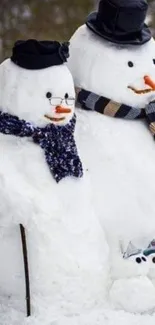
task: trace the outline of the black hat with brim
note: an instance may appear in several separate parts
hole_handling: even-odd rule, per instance
[[[152,36],[149,27],[144,23],[146,16],[148,6],[145,0],[121,0],[101,0],[99,6],[98,12],[94,12],[89,15],[86,22],[87,27],[96,34],[106,40],[115,43],[125,45],[142,45],[150,40]]]
[[[29,39],[25,41],[24,40],[20,40],[15,43],[12,52],[11,61],[15,63],[17,65],[21,67],[26,69],[35,70],[42,69],[57,65],[60,65],[67,61],[67,59],[69,56],[69,43],[62,43],[62,44],[56,41],[38,41],[34,39]]]

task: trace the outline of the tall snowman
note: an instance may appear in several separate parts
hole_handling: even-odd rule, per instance
[[[155,102],[155,43],[147,26],[144,22],[146,17],[148,6],[146,0],[100,0],[98,10],[90,14],[87,19],[86,23],[77,30],[70,40],[70,55],[68,66],[73,75],[77,94],[77,106],[85,110],[77,110],[79,120],[85,121],[91,148],[96,158],[96,166],[91,176],[91,185],[94,191],[93,202],[101,224],[106,233],[110,251],[110,275],[111,285],[109,289],[109,298],[113,305],[117,308],[132,312],[149,312],[155,309],[155,288],[153,284],[155,276],[155,259],[150,255],[155,250],[148,250],[148,246],[153,240],[155,236],[155,207],[154,203],[155,185]],[[89,164],[93,168],[91,161],[95,159],[87,151]]]
[[[46,41],[29,40],[25,41],[17,41],[14,46],[11,57],[3,62],[0,66],[0,145],[1,149],[0,170],[0,288],[0,297],[1,325],[25,324],[25,285],[24,266],[25,264],[26,285],[27,315],[32,315],[31,324],[53,324],[53,320],[79,313],[84,309],[91,308],[103,300],[108,271],[108,248],[103,231],[95,214],[91,199],[92,195],[89,180],[78,154],[74,134],[76,119],[74,110],[75,100],[75,91],[72,77],[65,63],[69,55],[68,44],[61,44],[55,41]],[[24,262],[23,264],[22,245],[24,253]],[[79,143],[79,138],[76,134],[76,139]]]

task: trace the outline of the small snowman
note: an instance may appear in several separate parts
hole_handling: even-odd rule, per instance
[[[121,255],[120,251],[116,252],[117,251],[113,252],[111,262],[112,265],[111,274],[113,281],[110,292],[109,293],[110,299],[114,306],[119,309],[123,309],[130,312],[142,312],[147,311],[147,309],[151,311],[150,305],[152,304],[152,310],[154,306],[153,300],[154,298],[154,288],[151,281],[149,280],[150,264],[142,249],[137,247],[130,241],[125,250],[121,244]],[[141,297],[139,296],[141,292]]]
[[[146,249],[144,249],[143,253],[144,255],[148,260],[150,264],[149,272],[148,276],[151,278],[155,285],[155,239],[154,239],[152,240],[151,241]]]
[[[72,77],[66,65],[66,61],[69,55],[68,44],[61,44],[56,41],[39,41],[30,39],[26,41],[17,41],[13,47],[12,56],[0,65],[0,143],[2,154],[0,161],[0,195],[1,199],[0,212],[0,257],[2,262],[0,268],[0,301],[10,313],[8,319],[12,319],[10,306],[23,313],[25,318],[25,286],[22,247],[20,236],[19,225],[25,230],[27,246],[27,260],[29,271],[29,284],[30,288],[29,305],[28,316],[32,314],[37,319],[42,314],[42,323],[48,313],[50,325],[52,320],[68,314],[78,313],[82,306],[93,307],[98,299],[102,300],[106,281],[108,248],[102,228],[95,214],[91,201],[91,192],[89,188],[89,178],[83,177],[83,169],[74,138],[74,133],[76,118],[74,110],[75,100],[75,91]]]
[[[85,120],[91,141],[91,150],[95,152],[97,169],[91,175],[91,180],[94,191],[93,202],[101,224],[106,233],[110,251],[110,269],[111,267],[109,294],[111,301],[115,307],[131,312],[148,312],[155,309],[155,289],[151,280],[148,276],[149,272],[149,264],[142,252],[135,258],[134,254],[127,254],[129,258],[123,258],[120,247],[120,241],[123,242],[123,247],[127,247],[129,243],[135,240],[142,242],[146,239],[150,240],[150,235],[155,229],[155,210],[154,201],[155,185],[154,181],[155,169],[155,145],[154,141],[155,129],[155,42],[148,27],[145,22],[148,6],[145,0],[128,1],[108,0],[100,0],[98,10],[90,14],[87,19],[86,23],[77,30],[70,40],[70,57],[68,61],[68,66],[73,76],[76,88],[77,98],[77,107],[84,110],[77,110],[78,119]],[[93,158],[90,153],[88,160],[91,167],[90,162]],[[127,253],[131,248],[130,244]]]

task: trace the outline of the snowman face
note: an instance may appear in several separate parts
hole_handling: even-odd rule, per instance
[[[126,263],[126,267],[128,268],[128,272],[129,276],[142,275],[147,275],[149,271],[149,264],[147,258],[141,253],[131,256],[126,260],[124,260],[124,263]]]
[[[68,62],[69,67],[72,73],[77,87],[81,87],[113,100],[119,103],[124,103],[124,104],[142,108],[151,101],[155,99],[155,43],[153,39],[141,46],[119,46],[106,41],[100,37],[91,32],[86,26],[81,26],[73,36],[71,40],[70,51],[70,58]]]
[[[120,256],[116,256],[112,258],[112,274],[114,278],[129,277],[145,275],[147,275],[149,271],[149,264],[146,256],[145,256],[141,253],[138,254],[129,256],[128,258],[122,258],[121,253]]]
[[[155,252],[150,254],[147,256],[147,259],[149,263],[149,273],[148,274],[150,277],[151,278],[155,279]]]
[[[140,265],[140,264],[148,262],[147,261],[146,255],[145,257],[143,254],[136,254],[138,255],[133,255],[129,257],[130,263],[132,261],[133,262]]]
[[[0,104],[1,110],[17,116],[21,119],[31,122],[35,125],[42,127],[50,123],[57,125],[63,125],[69,122],[74,113],[75,94],[72,77],[68,69],[65,65],[55,66],[39,70],[29,70],[23,69],[17,66],[8,59],[1,64],[0,69]]]

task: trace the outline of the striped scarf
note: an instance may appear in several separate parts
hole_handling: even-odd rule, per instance
[[[144,118],[146,119],[149,126],[149,128],[154,137],[155,137],[155,102],[151,102],[144,108],[135,108],[124,104],[120,104],[102,96],[100,96],[94,93],[80,88],[76,88],[77,100],[77,105],[78,103],[82,109],[96,111],[102,114],[113,117],[119,118],[123,118],[129,120]]]

